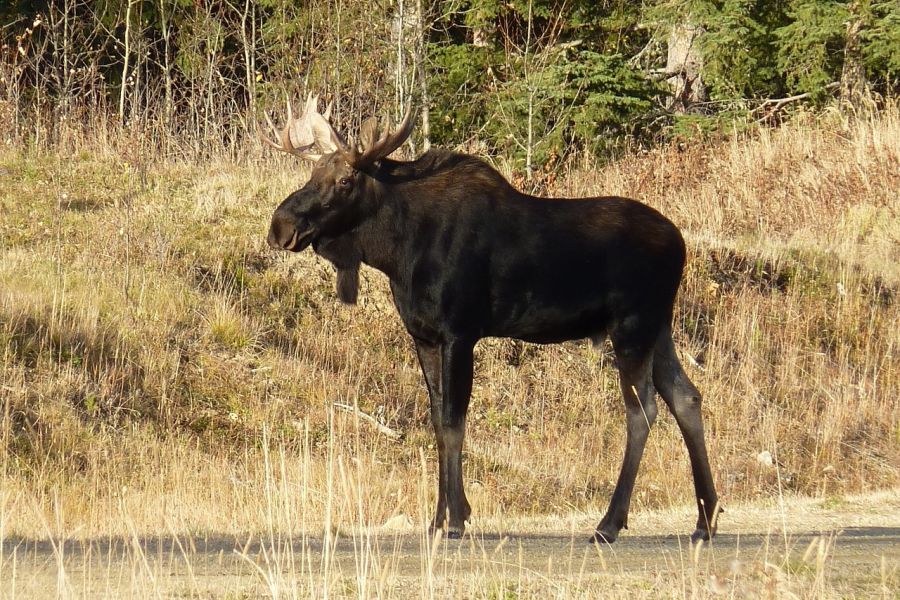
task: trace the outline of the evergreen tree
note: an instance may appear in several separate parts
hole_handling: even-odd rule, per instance
[[[882,93],[897,93],[900,79],[900,0],[872,0],[868,6],[870,26],[860,31],[863,59],[866,65],[868,77]]]
[[[626,136],[648,142],[663,124],[677,128],[689,119],[673,113],[698,109],[693,119],[712,123],[751,111],[769,99],[802,96],[802,101],[820,106],[832,100],[838,82],[844,81],[844,97],[872,90],[874,97],[895,95],[900,77],[900,0],[645,0],[641,3],[612,0],[404,0],[405,7],[421,6],[430,16],[416,25],[414,57],[400,55],[400,41],[390,33],[399,16],[400,2],[301,0],[65,0],[14,0],[1,3],[0,101],[15,104],[17,111],[52,119],[109,114],[130,122],[158,121],[202,148],[204,137],[247,135],[260,120],[261,110],[312,90],[335,100],[335,124],[351,130],[364,115],[397,111],[410,94],[429,102],[432,135],[437,143],[453,145],[478,138],[491,150],[515,157],[531,171],[553,156],[581,148],[602,154]],[[681,66],[671,56],[686,39]]]
[[[843,54],[849,15],[846,3],[832,0],[793,0],[787,11],[789,23],[775,31],[778,42],[777,59],[779,71],[784,75],[790,93],[824,94],[826,85],[840,80],[843,61]]]
[[[774,56],[775,39],[773,27],[784,22],[784,2],[777,0],[672,0],[649,5],[646,13],[648,20],[660,25],[659,35],[667,37],[672,29],[690,22],[692,26],[702,28],[703,34],[697,37],[703,59],[704,69],[703,78],[713,99],[729,100],[771,97],[783,91],[783,83]]]

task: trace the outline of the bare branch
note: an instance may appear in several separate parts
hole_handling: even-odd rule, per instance
[[[395,440],[399,440],[402,436],[401,433],[383,424],[375,418],[365,413],[356,407],[342,403],[334,402],[333,406],[338,409],[351,413],[357,417],[370,423],[381,433]]]

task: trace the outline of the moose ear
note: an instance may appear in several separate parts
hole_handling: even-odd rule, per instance
[[[347,304],[356,304],[358,296],[359,284],[359,263],[347,268],[337,268],[337,275],[336,290],[339,300]]]

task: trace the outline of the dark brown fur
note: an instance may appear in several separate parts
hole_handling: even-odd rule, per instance
[[[274,212],[268,240],[274,246],[298,252],[310,244],[338,268],[338,294],[344,302],[356,301],[359,263],[365,262],[389,276],[396,308],[414,341],[429,393],[439,456],[438,502],[433,527],[445,527],[452,538],[461,535],[471,511],[463,487],[461,454],[474,367],[473,347],[481,337],[511,337],[539,343],[610,337],[615,350],[626,411],[627,440],[621,472],[608,509],[596,530],[594,540],[612,542],[626,524],[631,495],[646,438],[657,414],[657,391],[674,414],[689,451],[699,512],[694,539],[707,539],[714,533],[718,502],[706,452],[700,409],[701,396],[680,365],[671,336],[673,308],[685,261],[685,246],[678,228],[652,208],[627,198],[546,199],[519,193],[485,162],[463,154],[432,150],[411,163],[382,159],[355,168],[338,153],[322,157],[305,187],[290,195]]]

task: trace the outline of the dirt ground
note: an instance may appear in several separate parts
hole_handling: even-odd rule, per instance
[[[692,521],[689,508],[632,515],[632,527],[612,546],[598,547],[586,543],[593,521],[586,514],[509,520],[502,524],[473,525],[462,541],[431,539],[407,523],[327,536],[321,533],[285,538],[275,533],[241,536],[204,535],[66,540],[4,538],[0,560],[0,598],[95,597],[189,597],[212,598],[300,597],[476,597],[497,598],[542,597],[702,597],[900,597],[900,490],[871,496],[828,500],[793,499],[768,505],[728,507],[714,543],[697,549],[688,544]]]

